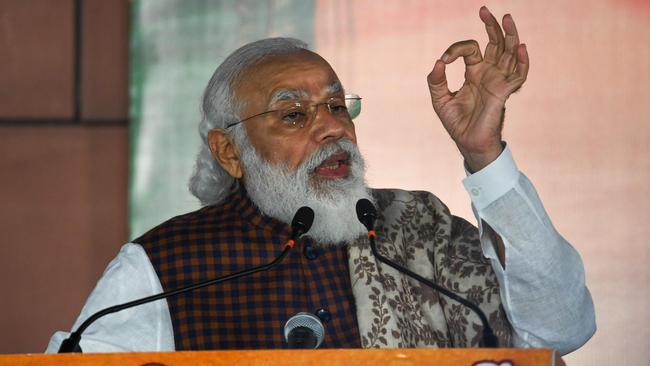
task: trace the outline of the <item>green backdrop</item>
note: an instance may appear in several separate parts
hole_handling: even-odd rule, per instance
[[[299,38],[313,44],[314,1],[292,0],[278,1],[136,0],[131,2],[130,89],[130,137],[129,214],[131,239],[171,217],[200,208],[198,200],[189,193],[187,185],[199,147],[198,124],[200,120],[200,101],[203,90],[215,69],[229,53],[247,42],[271,36],[287,36]]]

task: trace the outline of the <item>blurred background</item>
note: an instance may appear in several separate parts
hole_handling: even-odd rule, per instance
[[[306,41],[332,64],[347,89],[364,97],[362,114],[356,121],[359,144],[368,164],[368,179],[370,186],[431,190],[456,214],[474,221],[462,183],[462,159],[430,107],[425,77],[435,61],[453,41],[476,38],[483,47],[488,40],[477,12],[485,4],[498,17],[511,12],[532,60],[526,86],[509,100],[504,133],[520,168],[534,183],[557,229],[582,253],[589,287],[595,300],[598,332],[584,347],[564,358],[571,365],[650,365],[650,224],[650,0],[546,1],[408,1],[278,0],[260,1],[136,0],[0,0],[0,324],[0,353],[42,353],[53,331],[69,328],[105,266],[124,243],[166,219],[199,207],[186,188],[198,147],[199,98],[212,72],[228,54],[246,42],[270,36],[294,36]],[[447,69],[453,90],[461,85],[463,68],[460,62]]]

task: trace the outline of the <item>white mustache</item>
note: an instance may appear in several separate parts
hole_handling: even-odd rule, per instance
[[[315,169],[333,156],[342,152],[346,153],[349,161],[354,164],[358,164],[363,161],[360,158],[360,153],[356,145],[350,139],[342,139],[338,141],[321,147],[315,151],[306,159],[301,164],[296,171],[307,172],[311,175]]]

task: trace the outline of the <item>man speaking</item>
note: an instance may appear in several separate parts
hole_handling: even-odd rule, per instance
[[[309,206],[315,213],[312,227],[276,268],[108,315],[88,327],[80,340],[83,352],[287,348],[282,329],[291,316],[304,312],[313,314],[325,327],[321,347],[478,347],[483,326],[473,311],[378,260],[370,249],[367,229],[358,221],[354,206],[361,198],[371,201],[378,211],[375,229],[378,251],[395,262],[480,307],[502,346],[554,348],[565,354],[583,345],[595,330],[593,303],[584,281],[584,272],[580,256],[555,230],[529,180],[518,171],[502,135],[506,99],[523,85],[530,67],[526,45],[520,44],[513,18],[506,14],[501,26],[485,6],[479,10],[490,40],[482,54],[476,40],[453,43],[435,64],[427,79],[433,108],[463,156],[468,176],[464,181],[479,223],[477,228],[450,213],[445,205],[431,193],[365,187],[364,163],[358,149],[353,119],[359,111],[360,97],[349,95],[329,64],[298,39],[273,38],[250,43],[233,52],[216,70],[204,92],[200,133],[204,143],[189,188],[204,206],[198,211],[175,217],[125,245],[108,267],[89,298],[72,330],[99,309],[268,263],[278,256],[290,235],[292,219],[300,207]],[[445,67],[461,57],[466,66],[463,88],[453,93],[447,89]],[[47,350],[55,353],[67,333],[56,332]]]

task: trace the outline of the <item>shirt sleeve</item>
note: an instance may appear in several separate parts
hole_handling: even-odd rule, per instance
[[[465,178],[463,183],[471,198],[474,212],[478,220],[482,249],[485,256],[490,259],[500,285],[500,292],[504,308],[514,331],[514,347],[546,347],[555,349],[564,355],[582,346],[596,331],[594,307],[591,296],[586,286],[583,263],[578,253],[554,228],[532,184],[516,167],[510,149],[506,146],[501,155],[487,167]],[[501,265],[494,247],[493,239],[484,226],[486,222],[502,239],[505,249],[505,267]]]
[[[165,299],[106,315],[89,326],[82,335],[80,345],[84,353],[109,352],[168,351],[174,351],[173,329],[166,300]],[[115,259],[111,261],[89,297],[72,329],[76,330],[82,322],[96,312],[105,308],[162,292],[162,287],[153,267],[144,250],[139,244],[130,243],[123,246]],[[52,336],[45,353],[56,353],[62,341],[69,336],[68,332],[58,331]]]

